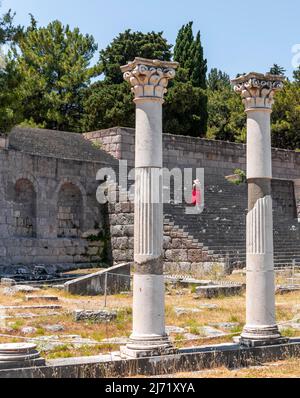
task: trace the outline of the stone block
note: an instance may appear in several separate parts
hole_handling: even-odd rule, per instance
[[[104,295],[106,290],[107,294],[117,294],[121,292],[130,290],[131,282],[130,275],[131,263],[127,263],[125,264],[120,264],[105,270],[89,275],[85,276],[69,282],[66,282],[64,286],[66,291],[72,294],[86,296]],[[107,286],[105,285],[107,282]]]
[[[245,288],[245,286],[241,285],[216,285],[212,285],[210,286],[205,286],[197,287],[196,290],[196,296],[199,298],[205,298],[209,299],[218,297],[223,296],[225,297],[238,295],[242,294]]]
[[[98,311],[86,310],[75,310],[73,316],[74,314],[74,319],[76,322],[85,321],[91,321],[97,323],[107,323],[112,321],[116,319],[117,317],[117,311],[97,310]]]

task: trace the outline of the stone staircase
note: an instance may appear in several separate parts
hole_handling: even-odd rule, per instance
[[[186,259],[195,263],[202,263],[208,261],[226,264],[230,268],[239,268],[245,266],[246,258],[246,225],[247,203],[247,185],[242,183],[239,187],[228,182],[222,177],[216,177],[212,182],[208,180],[205,189],[205,207],[202,214],[186,214],[186,204],[166,204],[164,210],[165,218],[165,228],[175,228],[194,244],[199,249],[199,258],[196,254]],[[295,217],[296,211],[292,182],[275,180],[272,182],[274,211],[274,236],[275,266],[283,266],[291,264],[300,264],[300,225]],[[167,262],[174,258],[174,254],[167,250],[166,257]],[[184,263],[185,255],[183,251],[180,260]]]

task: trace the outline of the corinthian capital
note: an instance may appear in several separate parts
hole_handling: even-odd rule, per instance
[[[135,101],[140,99],[153,98],[163,100],[164,95],[167,91],[168,81],[175,77],[175,71],[179,64],[175,62],[168,62],[157,60],[152,60],[141,58],[135,58],[135,60],[120,68],[124,74],[124,79],[130,83],[132,87],[132,91],[135,95]]]
[[[264,108],[271,109],[274,102],[274,96],[275,92],[281,90],[283,87],[283,83],[286,77],[276,75],[255,73],[253,72],[235,79],[231,81],[233,83],[235,92],[240,93],[243,99],[246,109],[249,110],[255,108]]]

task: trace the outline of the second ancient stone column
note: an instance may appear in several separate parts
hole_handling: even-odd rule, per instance
[[[162,110],[163,98],[167,90],[168,81],[175,76],[176,63],[137,58],[132,62],[121,68],[124,73],[124,79],[130,83],[135,97],[134,101],[136,105],[136,143],[135,166],[135,187],[134,264],[133,299],[133,331],[128,345],[121,350],[123,354],[132,357],[140,357],[160,355],[172,352],[172,347],[165,330],[165,289],[163,271],[163,226],[162,179],[161,171],[163,163],[162,156]]]
[[[274,93],[282,88],[284,78],[280,76],[266,75],[255,73],[251,73],[233,80],[235,91],[241,94],[246,108],[247,118],[247,169],[248,191],[247,240],[247,272],[246,325],[241,337],[241,344],[249,346],[275,344],[283,341],[276,323],[275,310],[275,279],[273,253],[273,222],[271,189],[272,171],[271,138],[270,117],[272,110]]]

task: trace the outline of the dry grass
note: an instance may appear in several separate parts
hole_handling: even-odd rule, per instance
[[[15,315],[19,313],[30,312],[41,316],[29,319],[13,318],[0,323],[0,333],[10,335],[10,337],[0,337],[0,342],[11,342],[20,341],[21,331],[23,327],[31,326],[37,328],[36,333],[25,337],[40,337],[52,335],[62,336],[67,335],[76,335],[94,340],[100,344],[84,346],[76,349],[73,344],[64,344],[50,351],[46,351],[41,354],[47,358],[58,358],[76,356],[87,356],[116,351],[120,349],[118,345],[100,343],[103,339],[117,337],[130,336],[132,324],[132,315],[131,311],[132,299],[129,295],[116,295],[107,297],[107,306],[111,309],[119,309],[120,313],[117,320],[108,324],[94,324],[90,322],[74,322],[71,312],[77,309],[101,309],[104,305],[104,297],[89,297],[73,296],[63,291],[52,289],[44,289],[37,293],[59,297],[59,301],[54,303],[62,306],[62,310],[12,310],[6,311],[6,315]],[[192,288],[169,289],[166,298],[166,325],[178,326],[184,328],[189,328],[189,332],[196,333],[198,327],[212,323],[229,322],[238,323],[238,327],[229,336],[207,339],[199,335],[199,340],[193,341],[186,341],[183,335],[170,335],[177,347],[184,347],[207,344],[214,344],[224,342],[231,342],[233,334],[239,334],[245,322],[245,295],[233,297],[222,297],[210,300],[206,299],[196,300]],[[300,291],[276,297],[277,305],[277,318],[280,323],[291,320],[297,313],[296,305],[300,306]],[[251,377],[260,371],[254,368],[243,370],[231,371],[224,369],[213,371],[196,373],[198,377]],[[0,305],[24,305],[53,304],[42,300],[31,302],[25,301],[25,294],[19,293],[13,296],[7,296],[2,293],[4,288],[0,287]],[[283,374],[294,374],[297,363],[299,369],[299,360],[292,360],[280,363],[277,367],[272,365],[261,368],[271,376],[282,370]],[[216,304],[219,309],[201,309],[201,312],[178,316],[175,312],[174,307],[196,308],[202,304]],[[50,332],[45,329],[45,325],[55,325],[57,324],[64,325],[64,330],[57,333]],[[238,282],[245,282],[244,276],[234,275],[226,278],[231,281]],[[300,333],[287,328],[285,334],[289,336],[295,336]],[[42,316],[46,312],[60,312],[57,316],[46,317]],[[212,279],[209,275],[206,279]],[[188,377],[194,377],[190,373]],[[6,328],[10,328],[9,332]]]
[[[281,361],[274,363],[268,363],[261,366],[252,367],[248,368],[230,370],[226,368],[221,368],[205,371],[186,373],[178,373],[174,375],[170,375],[165,377],[192,378],[300,378],[300,358],[290,358],[289,360]]]

